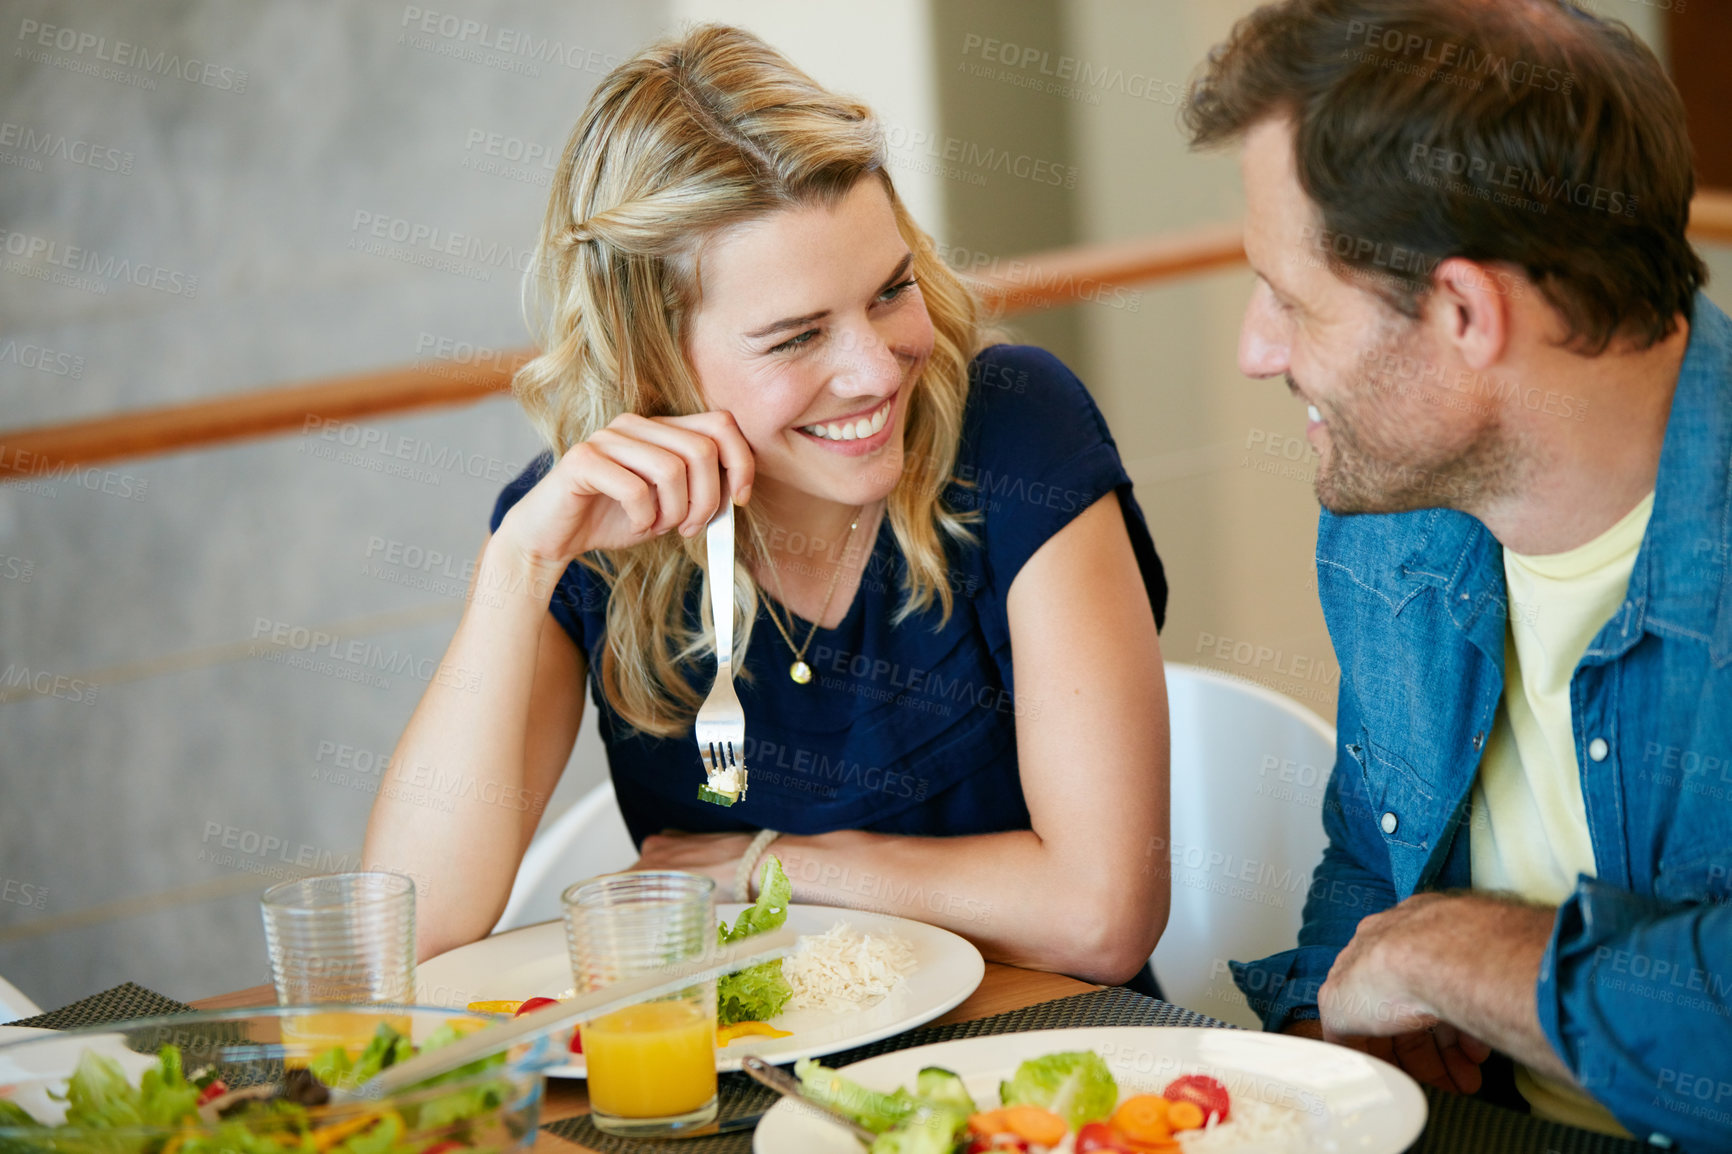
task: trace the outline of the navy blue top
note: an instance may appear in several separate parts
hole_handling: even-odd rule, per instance
[[[1098,499],[1116,489],[1157,623],[1163,622],[1167,590],[1163,569],[1106,424],[1082,383],[1053,355],[1031,346],[994,346],[974,359],[955,480],[944,493],[949,508],[980,511],[973,545],[949,544],[954,610],[941,629],[936,607],[894,625],[904,561],[885,518],[852,605],[836,629],[818,629],[805,656],[816,676],[801,686],[787,675],[793,654],[761,608],[737,687],[747,720],[748,793],[726,809],[697,799],[705,774],[691,731],[674,740],[649,736],[627,725],[606,703],[599,682],[605,627],[606,585],[575,561],[558,584],[549,610],[587,656],[591,685],[618,801],[634,843],[664,829],[715,833],[770,828],[799,835],[854,828],[903,835],[954,836],[1031,828],[1018,776],[1015,716],[1041,707],[1015,698],[1007,604],[1011,581],[1040,546]],[[502,491],[492,517],[492,528],[552,464],[546,453]],[[690,677],[702,689],[713,679],[713,659]],[[694,574],[687,611],[696,619],[701,585]],[[793,635],[802,641],[811,622],[796,618]]]

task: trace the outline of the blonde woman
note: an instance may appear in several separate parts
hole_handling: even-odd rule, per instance
[[[415,804],[414,791],[383,790],[371,818],[365,855],[426,878],[418,919],[423,957],[483,936],[498,918],[542,807],[568,761],[591,687],[620,807],[646,867],[713,874],[726,897],[749,885],[772,834],[799,901],[869,908],[940,924],[973,939],[991,959],[1116,983],[1141,973],[1166,921],[1167,728],[1157,629],[1167,593],[1160,565],[1106,426],[1082,385],[1048,353],[985,342],[972,299],[898,201],[871,111],[821,88],[749,32],[709,25],[639,54],[600,83],[566,146],[529,279],[542,352],[515,380],[520,400],[553,449],[502,493],[476,567],[472,597],[445,660],[405,732],[392,763],[407,783],[431,771],[471,779],[450,813]],[[703,528],[726,500],[738,506],[739,693],[747,716],[749,793],[730,809],[707,803],[692,719],[715,674],[702,572]]]

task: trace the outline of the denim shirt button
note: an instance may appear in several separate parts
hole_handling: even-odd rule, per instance
[[[1481,750],[1484,744],[1485,736],[1483,732],[1473,734],[1472,743],[1473,749],[1477,751]]]
[[[1602,738],[1595,738],[1588,744],[1588,755],[1591,760],[1597,763],[1605,760],[1609,752],[1609,744]]]
[[[1380,826],[1383,832],[1387,835],[1393,835],[1396,831],[1398,827],[1398,819],[1395,813],[1391,812],[1386,812],[1382,815]]]

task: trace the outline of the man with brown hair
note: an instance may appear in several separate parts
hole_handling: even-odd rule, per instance
[[[1341,668],[1337,758],[1322,816],[1331,842],[1313,877],[1297,949],[1234,969],[1267,1028],[1319,1036],[1380,1054],[1433,1084],[1473,1093],[1491,1052],[1513,1059],[1514,1086],[1535,1114],[1693,1149],[1726,1149],[1732,1132],[1732,554],[1732,322],[1700,293],[1706,269],[1684,238],[1694,186],[1682,104],[1655,57],[1624,27],[1553,0],[1284,0],[1243,19],[1194,85],[1185,118],[1197,147],[1241,143],[1248,256],[1258,277],[1241,332],[1240,366],[1250,377],[1281,378],[1308,406],[1322,513],[1317,552],[1320,594]]]

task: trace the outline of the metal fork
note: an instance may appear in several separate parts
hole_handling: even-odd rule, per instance
[[[715,682],[696,717],[695,736],[707,770],[708,782],[699,789],[699,799],[730,807],[746,793],[746,768],[741,760],[745,735],[745,716],[733,684],[735,526],[733,503],[725,498],[724,509],[711,520],[706,530],[707,569],[717,665]]]

